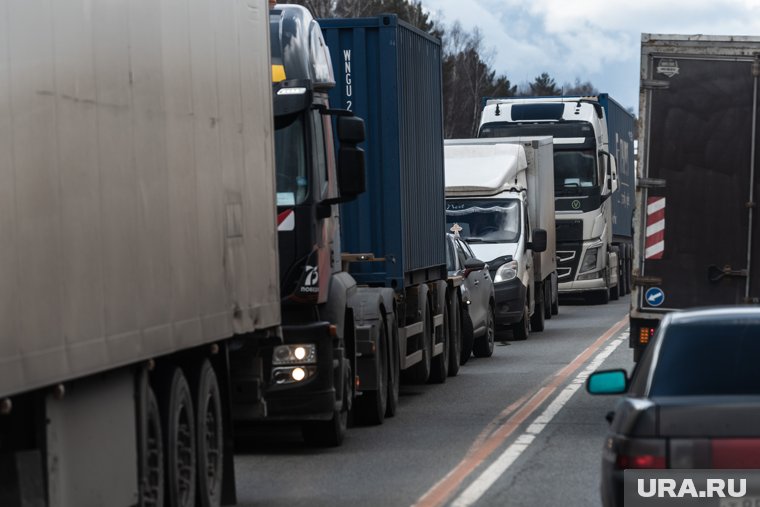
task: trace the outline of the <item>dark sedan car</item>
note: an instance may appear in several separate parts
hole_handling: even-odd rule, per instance
[[[447,261],[449,276],[462,276],[464,280],[460,287],[461,297],[463,308],[461,313],[462,323],[462,347],[460,353],[460,364],[465,364],[472,353],[477,357],[489,357],[493,354],[495,331],[494,304],[494,285],[486,263],[481,260],[477,259],[467,243],[459,237],[452,234],[447,234]]]
[[[623,470],[651,468],[692,469],[760,469],[760,307],[722,307],[671,313],[665,317],[629,381],[624,370],[598,371],[589,376],[585,387],[592,394],[626,394],[617,402],[603,451],[601,492],[604,505],[623,506]]]

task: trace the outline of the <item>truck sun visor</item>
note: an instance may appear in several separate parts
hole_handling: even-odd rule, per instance
[[[312,81],[312,89],[328,89],[335,86],[335,80],[329,53],[319,26],[306,8],[298,5],[287,4],[270,11],[270,39],[272,51],[272,83],[295,79]],[[308,52],[302,49],[308,47]]]

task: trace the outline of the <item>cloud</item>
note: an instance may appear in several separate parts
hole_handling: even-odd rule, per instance
[[[547,72],[560,84],[576,80],[590,81],[601,90],[625,97],[621,101],[630,107],[637,103],[639,62],[641,33],[736,35],[760,35],[760,1],[756,0],[609,0],[481,0],[422,0],[423,5],[433,13],[438,13],[447,24],[457,20],[468,30],[478,27],[482,31],[484,47],[494,49],[493,66],[497,72],[506,74],[514,84],[530,81],[542,72]]]

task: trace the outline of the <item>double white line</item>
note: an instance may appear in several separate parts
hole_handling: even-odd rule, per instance
[[[523,433],[519,434],[513,443],[506,448],[452,503],[452,507],[468,507],[476,503],[530,445],[544,428],[565,405],[586,380],[618,346],[626,340],[627,333],[609,342],[628,322],[627,316],[608,330],[569,364],[553,375],[547,385],[541,388],[532,396],[522,398],[505,409],[494,422],[487,427],[462,461],[440,481],[429,490],[415,503],[414,507],[439,507],[449,501],[460,485],[516,431],[518,427],[536,413],[540,406],[575,372],[596,353],[592,360],[560,392],[541,414],[534,418]]]

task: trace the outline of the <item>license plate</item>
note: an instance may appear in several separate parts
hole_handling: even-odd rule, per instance
[[[719,507],[760,507],[760,497],[754,496],[749,496],[742,498],[725,498],[720,500]]]

